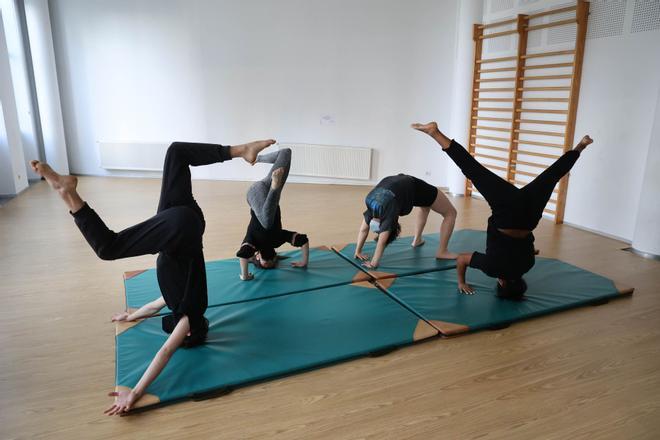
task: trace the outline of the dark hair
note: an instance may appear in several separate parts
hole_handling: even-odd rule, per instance
[[[209,325],[208,319],[204,318],[201,325],[195,329],[191,329],[190,335],[185,337],[182,343],[182,347],[187,348],[192,348],[204,344],[207,338],[208,333]]]
[[[271,260],[276,258],[277,255],[276,250],[270,247],[266,247],[268,248],[259,249],[260,254],[263,259],[266,260]]]
[[[386,245],[388,245],[394,241],[398,238],[401,232],[401,227],[400,223],[396,222],[392,227],[390,230],[390,232]]]
[[[503,280],[502,284],[497,283],[497,295],[499,298],[511,300],[518,301],[522,300],[527,289],[527,285],[524,279],[522,278],[507,280]]]

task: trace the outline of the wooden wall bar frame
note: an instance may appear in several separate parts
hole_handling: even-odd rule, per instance
[[[475,47],[471,109],[467,149],[471,155],[506,162],[506,167],[484,164],[488,168],[507,172],[506,180],[520,184],[524,183],[517,179],[518,174],[534,178],[537,174],[517,169],[516,164],[543,168],[543,164],[518,159],[518,154],[549,159],[556,159],[559,155],[525,149],[525,145],[560,149],[565,152],[571,149],[574,143],[575,127],[589,11],[589,3],[585,0],[577,0],[575,5],[527,15],[520,14],[516,18],[484,25],[473,24],[473,38]],[[575,48],[568,50],[549,51],[527,54],[529,32],[560,26],[577,25]],[[518,35],[518,44],[516,56],[483,58],[483,40],[502,37],[509,35]],[[480,125],[480,121],[493,121],[510,123],[509,128],[495,127],[491,131],[508,133],[508,148],[477,144],[476,139],[503,140],[497,136],[477,135],[477,130],[490,130],[487,126]],[[545,212],[553,215],[556,223],[563,223],[569,175],[562,178],[553,192],[558,196],[549,201],[555,204],[555,209],[545,208]],[[545,24],[530,25],[530,20],[563,13],[575,10],[575,18],[551,21]],[[526,59],[555,56],[572,56],[572,62],[560,62],[526,65]],[[566,104],[568,109],[539,109],[522,107],[523,102],[552,102]],[[524,97],[524,92],[561,91],[568,92],[569,97]],[[572,67],[570,74],[525,75],[527,71]],[[525,83],[541,80],[570,80],[570,86],[564,84],[533,86]],[[538,124],[566,128],[561,131],[545,132],[538,129],[530,129],[522,124]],[[530,139],[530,135],[563,138],[563,143],[557,144]],[[479,110],[493,112],[511,112],[511,119],[479,115]],[[479,102],[512,102],[513,107],[478,107]],[[506,67],[482,68],[482,64],[515,61],[515,68]],[[490,92],[513,92],[513,98],[487,96],[482,98],[479,93]],[[476,152],[476,147],[499,151],[509,156],[498,157]],[[566,119],[533,117],[523,117],[522,113],[550,115],[566,115]],[[484,33],[484,29],[499,27],[514,24],[516,29]],[[514,71],[514,77],[481,77],[485,74]],[[481,83],[514,82],[513,88],[502,84],[492,88],[481,86]],[[465,196],[471,196],[475,191],[470,181],[466,179]],[[527,136],[520,140],[521,133]]]

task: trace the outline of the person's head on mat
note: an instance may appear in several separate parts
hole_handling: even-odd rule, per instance
[[[251,262],[256,266],[263,269],[271,269],[276,267],[278,259],[277,254],[274,248],[267,247],[262,249],[258,249],[250,243],[243,243],[236,255],[240,258],[246,259]]]
[[[497,283],[497,296],[504,299],[521,300],[523,296],[527,289],[527,285],[525,280],[521,277],[516,279],[506,279],[498,278]]]

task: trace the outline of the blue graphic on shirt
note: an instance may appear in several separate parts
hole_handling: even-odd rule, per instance
[[[367,206],[370,210],[373,217],[382,218],[385,214],[389,205],[395,197],[394,193],[391,190],[377,187],[368,194],[365,201]]]

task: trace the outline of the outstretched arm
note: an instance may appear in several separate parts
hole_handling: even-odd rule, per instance
[[[472,258],[473,253],[463,253],[458,256],[457,260],[457,269],[458,289],[460,293],[467,294],[469,295],[474,294],[475,290],[466,282],[466,272]]]
[[[112,322],[127,321],[135,321],[139,319],[150,317],[158,313],[165,307],[166,303],[162,296],[157,299],[151,302],[144,305],[136,311],[131,313],[127,312],[127,311],[114,314],[111,319]]]
[[[369,258],[368,255],[362,254],[362,249],[367,238],[368,237],[369,227],[364,218],[363,219],[358,233],[357,242],[354,258],[358,259],[362,261],[366,261]]]
[[[373,269],[377,268],[380,260],[384,252],[390,233],[390,231],[384,231],[380,233],[379,232],[377,242],[376,249],[370,263],[364,263],[365,267]]]
[[[309,260],[309,242],[306,242],[301,248],[302,257],[301,261],[297,262],[293,262],[290,264],[294,267],[301,268],[307,267]]]
[[[132,390],[115,392],[109,393],[110,396],[115,396],[115,403],[104,412],[108,415],[114,415],[128,412],[142,396],[148,387],[156,378],[165,367],[174,353],[183,342],[190,330],[190,326],[188,317],[184,315],[179,321],[171,334],[158,352],[137,384]]]
[[[248,281],[254,279],[254,275],[253,274],[249,272],[249,260],[245,258],[239,258],[241,272],[240,275],[240,279],[244,281]]]

